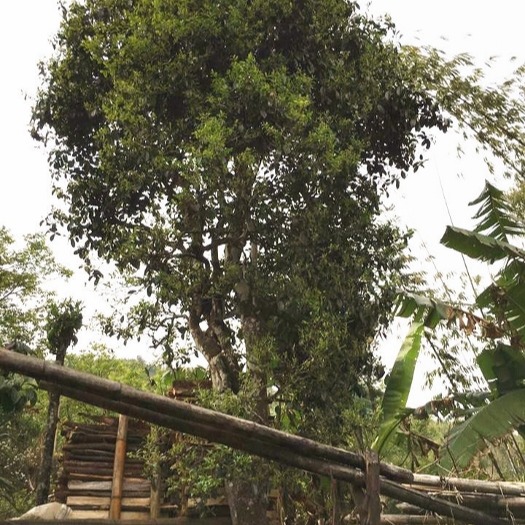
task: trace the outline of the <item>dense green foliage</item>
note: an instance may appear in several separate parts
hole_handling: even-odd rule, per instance
[[[0,343],[5,345],[11,342],[18,343],[20,347],[27,345],[33,349],[42,352],[45,347],[45,333],[43,329],[46,312],[46,301],[52,297],[52,293],[45,288],[45,283],[54,278],[67,278],[68,272],[57,264],[45,242],[44,237],[40,235],[27,236],[22,247],[16,247],[14,239],[5,228],[0,227]]]
[[[65,278],[70,274],[56,263],[42,236],[36,235],[26,237],[24,244],[21,248],[15,248],[14,240],[5,228],[0,227],[0,346],[8,346],[15,351],[25,353],[34,352],[42,356],[46,349],[45,326],[48,304],[54,294],[44,288],[48,281],[54,278]],[[0,423],[6,413],[18,410],[30,403],[34,403],[36,399],[33,383],[17,375],[0,372]]]
[[[146,372],[146,363],[141,360],[116,358],[109,349],[102,345],[80,353],[72,353],[66,356],[65,366],[129,385],[142,390],[147,390],[151,388],[150,381]],[[69,398],[61,398],[61,419],[69,421],[83,421],[91,416],[107,414],[108,412],[98,408],[87,405]]]
[[[72,5],[57,38],[57,55],[45,66],[46,78],[34,111],[35,132],[54,138],[51,153],[56,193],[67,207],[56,211],[49,227],[66,226],[72,242],[97,278],[96,257],[115,262],[120,270],[132,274],[136,285],[151,297],[135,306],[128,321],[140,329],[150,329],[170,359],[176,356],[179,334],[190,332],[196,347],[209,361],[216,387],[240,389],[239,367],[246,360],[260,392],[268,383],[276,387],[303,419],[297,430],[314,433],[323,420],[337,434],[339,406],[350,403],[361,381],[373,376],[371,356],[367,349],[379,325],[386,321],[393,296],[393,275],[404,262],[399,252],[404,240],[394,226],[378,222],[381,192],[401,174],[418,167],[417,146],[430,144],[426,128],[447,126],[431,99],[414,85],[396,47],[387,41],[388,27],[363,19],[353,3],[341,1],[199,3],[101,0]]]
[[[348,420],[360,421],[373,413],[374,383],[378,375],[369,343],[389,318],[403,256],[404,236],[395,225],[380,221],[381,196],[424,161],[420,152],[431,145],[431,129],[446,130],[452,121],[496,155],[514,164],[520,141],[517,108],[509,102],[510,85],[501,91],[483,88],[479,71],[463,78],[460,70],[469,64],[464,56],[448,62],[438,53],[399,48],[390,40],[392,26],[360,16],[356,3],[342,0],[191,2],[184,0],[89,0],[71,3],[56,39],[56,54],[43,68],[43,84],[33,110],[34,137],[48,139],[55,194],[61,202],[48,220],[52,233],[65,231],[95,281],[102,279],[99,261],[113,262],[130,284],[130,309],[118,312],[119,321],[106,324],[108,333],[124,336],[147,331],[169,362],[186,362],[194,349],[206,358],[215,389],[223,393],[223,402],[235,394],[238,413],[266,423],[271,410],[276,426],[335,443],[365,444],[362,434],[349,431]],[[494,112],[518,125],[506,128]],[[393,404],[386,417],[395,418]]]

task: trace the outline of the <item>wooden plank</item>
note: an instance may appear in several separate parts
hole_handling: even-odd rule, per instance
[[[69,480],[67,486],[67,487],[71,492],[74,491],[111,491],[111,481],[91,481]],[[150,490],[150,482],[144,479],[138,478],[125,478],[123,484],[123,492],[133,492],[146,491]]]
[[[67,501],[67,506],[98,506],[106,508],[109,508],[111,500],[111,496],[80,496],[77,495],[73,496],[68,496]],[[130,498],[122,498],[122,508],[139,507],[149,507],[150,501],[150,497],[132,497]]]
[[[84,525],[94,520],[98,523],[105,525],[109,523],[123,523],[120,521],[108,520],[108,510],[73,510],[64,523],[70,525],[76,521]],[[145,511],[121,511],[121,520],[134,520],[136,525],[138,525],[135,520],[140,520],[140,523],[145,523],[149,518],[149,513]]]
[[[143,518],[138,515],[135,517],[124,517],[126,513],[123,513],[123,520],[110,520],[106,518],[77,518],[76,515],[65,521],[56,521],[55,524],[72,525],[232,525],[231,519],[227,517],[192,518],[186,517],[164,518],[154,519]],[[41,521],[19,520],[16,525],[34,525],[41,524]]]

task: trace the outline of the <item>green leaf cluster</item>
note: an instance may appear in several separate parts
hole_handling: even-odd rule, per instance
[[[450,326],[456,324],[469,335],[477,330],[487,346],[477,357],[477,362],[491,392],[480,392],[478,396],[456,396],[451,405],[461,405],[471,409],[464,421],[453,428],[441,449],[440,466],[446,469],[466,469],[480,450],[514,430],[522,432],[524,427],[523,398],[525,379],[524,329],[525,325],[525,290],[522,277],[525,271],[525,252],[513,243],[524,233],[524,225],[515,215],[506,195],[488,182],[484,190],[471,204],[480,207],[474,218],[479,222],[473,231],[448,226],[442,240],[444,245],[471,257],[491,263],[499,262],[498,272],[493,283],[485,290],[477,295],[476,304],[483,315],[476,315],[471,311],[424,298],[414,294],[403,294],[397,314],[415,318],[412,330],[419,334],[425,325],[429,329],[435,329],[440,321]],[[381,448],[402,420],[414,411],[405,409],[406,398],[412,384],[414,365],[421,347],[421,339],[416,339],[410,332],[396,361],[383,398],[383,422],[377,444]]]
[[[407,239],[395,225],[380,220],[382,193],[401,177],[420,166],[419,150],[430,146],[430,129],[446,130],[449,120],[413,79],[401,52],[391,39],[391,25],[369,20],[360,13],[356,3],[343,0],[196,2],[181,0],[90,0],[71,4],[56,38],[56,54],[43,67],[43,82],[33,112],[34,135],[48,136],[55,191],[62,204],[49,219],[51,229],[65,227],[75,248],[97,280],[96,258],[112,262],[145,297],[135,302],[121,323],[107,323],[108,331],[125,336],[147,330],[169,359],[187,360],[189,344],[180,344],[180,336],[191,335],[194,349],[207,357],[216,388],[264,392],[242,384],[257,381],[278,390],[277,402],[288,404],[283,414],[300,414],[294,430],[336,442],[344,439],[342,413],[369,395],[378,372],[369,348],[374,335],[389,320],[397,274],[405,261],[401,251]]]

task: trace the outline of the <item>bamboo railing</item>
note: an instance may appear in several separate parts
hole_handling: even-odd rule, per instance
[[[361,488],[366,485],[366,460],[359,454],[330,446],[263,426],[256,423],[135,389],[119,383],[55,365],[51,363],[0,348],[0,368],[38,379],[42,388],[52,391],[56,390],[69,397],[155,424],[190,434],[287,465],[350,483]],[[438,477],[420,476],[405,469],[379,462],[380,490],[382,494],[431,512],[475,525],[505,525],[509,521],[441,498],[411,487],[410,485],[442,485],[452,482]],[[493,484],[494,493],[525,495],[525,484]],[[467,481],[462,479],[462,485],[466,487]]]

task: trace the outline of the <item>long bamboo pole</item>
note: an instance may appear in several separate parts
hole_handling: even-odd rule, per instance
[[[244,420],[146,392],[140,391],[119,383],[94,376],[90,376],[67,368],[56,369],[52,363],[25,356],[0,348],[0,366],[10,366],[13,370],[38,379],[54,378],[54,383],[75,386],[78,377],[82,376],[86,388],[90,387],[90,392],[108,396],[115,400],[132,403],[137,400],[138,405],[184,419],[190,418],[192,422],[200,422],[224,427],[239,433],[240,441],[247,435],[256,435],[261,440],[269,440],[287,447],[300,447],[309,455],[329,460],[362,470],[366,469],[363,455],[289,434],[249,421]],[[491,482],[479,480],[467,480],[462,478],[416,474],[407,469],[380,462],[380,474],[394,481],[398,481],[416,488],[423,486],[439,487],[507,495],[525,495],[525,483],[513,482]],[[60,375],[60,369],[68,376]]]
[[[119,419],[115,446],[114,463],[112,481],[111,496],[109,512],[109,519],[119,520],[121,516],[122,499],[123,495],[124,475],[127,445],[128,420],[128,416],[120,414]]]
[[[288,449],[270,442],[259,441],[253,437],[235,437],[227,430],[216,427],[199,424],[165,415],[127,403],[119,402],[72,388],[41,381],[42,388],[49,390],[59,390],[63,395],[140,419],[169,428],[208,439],[213,442],[222,443],[237,449],[307,471],[360,486],[365,486],[366,482],[364,473],[351,467],[312,457],[305,457],[300,452]],[[414,490],[382,477],[381,482],[381,490],[383,494],[435,513],[450,517],[476,525],[508,525],[508,522],[474,510]]]
[[[363,486],[365,476],[353,468],[355,463],[365,466],[362,456],[279,431],[237,418],[134,389],[119,383],[51,364],[41,360],[0,349],[0,367],[52,383],[65,395],[128,415],[195,435],[286,464]],[[388,479],[381,479],[381,487],[384,494],[434,512],[477,525],[502,525],[508,522],[487,515],[402,486]],[[385,469],[382,463],[383,472],[394,472],[391,468]]]

